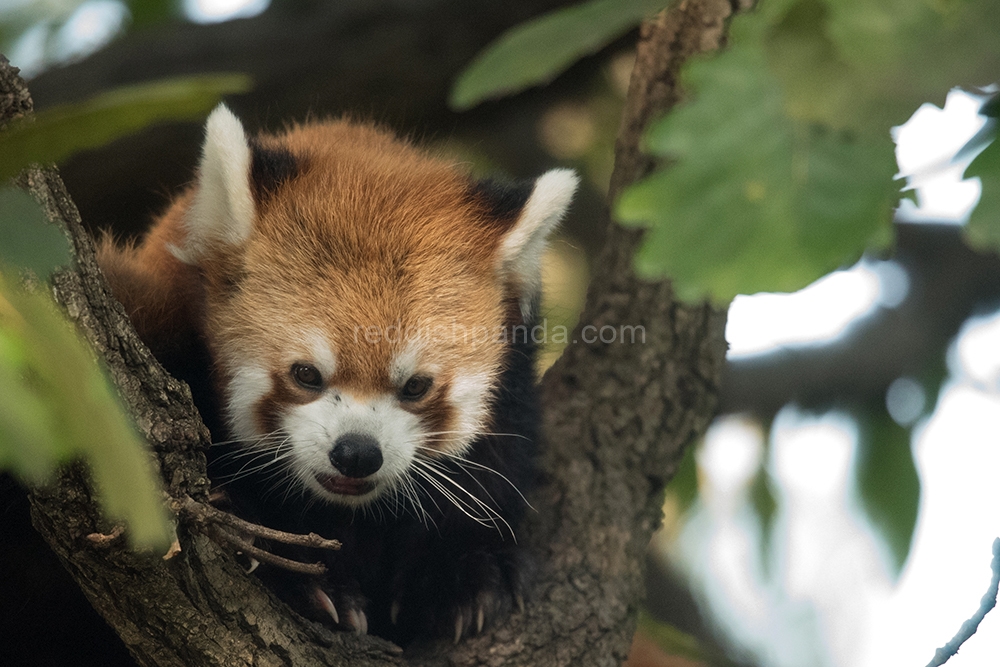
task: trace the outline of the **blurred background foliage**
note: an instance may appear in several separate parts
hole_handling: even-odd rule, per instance
[[[71,263],[67,235],[49,223],[33,198],[19,189],[4,187],[0,189],[0,397],[0,471],[8,471],[27,484],[42,485],[53,482],[58,467],[80,459],[88,463],[96,497],[112,523],[124,523],[129,541],[136,548],[165,551],[173,536],[150,456],[120,403],[97,358],[59,310],[42,284],[55,271]]]
[[[718,419],[703,442],[688,450],[664,496],[664,527],[650,548],[648,600],[631,665],[827,665],[910,664],[902,659],[879,663],[865,641],[878,625],[868,590],[884,591],[883,602],[908,587],[906,572],[921,570],[913,551],[921,522],[932,525],[926,482],[935,469],[920,462],[921,440],[940,430],[971,448],[950,447],[950,459],[971,469],[993,460],[1000,425],[986,419],[1000,391],[1000,367],[986,357],[961,356],[979,339],[1000,350],[1000,333],[988,327],[1000,302],[1000,152],[996,136],[1000,33],[1000,3],[990,0],[763,0],[755,10],[732,20],[728,49],[693,61],[683,72],[686,100],[649,129],[646,146],[662,166],[613,204],[619,222],[649,229],[636,266],[646,276],[669,276],[684,299],[710,298],[724,308],[736,295],[802,290],[790,296],[737,297],[730,311],[730,353]],[[547,327],[572,326],[582,306],[589,268],[602,246],[603,202],[640,19],[668,4],[667,0],[616,0],[466,3],[447,0],[324,3],[316,1],[10,0],[0,10],[0,50],[25,71],[39,111],[34,122],[8,133],[0,153],[0,172],[10,176],[29,159],[57,162],[88,226],[132,237],[191,175],[201,136],[197,122],[222,95],[252,129],[278,129],[286,119],[340,112],[373,117],[483,172],[529,177],[557,163],[580,169],[587,185],[545,267]],[[980,126],[933,168],[978,177],[983,191],[978,205],[956,225],[912,215],[926,177],[901,167],[898,127],[929,102],[940,107],[955,86],[973,94]],[[938,428],[941,405],[965,386],[981,393],[979,431]],[[811,535],[814,583],[802,584],[802,534]],[[747,321],[769,331],[770,341],[747,351]],[[952,634],[951,620],[934,627],[929,644],[942,645]],[[899,657],[919,642],[886,632]],[[828,320],[837,325],[818,334],[788,334]],[[865,573],[841,576],[846,551],[858,547],[850,566]],[[543,369],[559,355],[558,345],[543,353]],[[17,588],[7,599],[45,596]],[[981,520],[1000,533],[996,512]]]

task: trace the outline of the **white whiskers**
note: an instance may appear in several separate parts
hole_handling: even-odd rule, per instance
[[[519,489],[507,476],[488,466],[460,455],[444,455],[426,444],[447,440],[440,437],[460,433],[455,431],[439,431],[425,434],[421,444],[416,445],[416,455],[412,462],[409,475],[403,478],[395,485],[392,498],[398,513],[400,496],[411,505],[418,514],[418,518],[426,525],[433,520],[423,505],[421,495],[433,503],[439,514],[442,510],[431,489],[477,524],[493,527],[502,537],[509,533],[516,543],[516,534],[501,512],[499,504],[473,471],[480,471],[495,475],[511,486],[522,500],[531,507]],[[466,475],[479,487],[481,494],[467,488],[461,483]],[[518,434],[483,433],[487,435],[525,437]],[[456,477],[460,472],[465,475]]]
[[[265,497],[279,490],[283,485],[288,484],[284,498],[297,486],[302,486],[302,481],[294,467],[288,465],[292,457],[290,436],[280,431],[275,431],[256,438],[231,440],[213,443],[213,447],[227,445],[239,445],[239,447],[218,457],[214,463],[230,469],[240,466],[233,471],[215,475],[214,481],[221,487],[247,477],[266,472],[264,480],[272,482],[264,492]]]
[[[503,524],[516,540],[513,530],[509,524],[496,509],[471,492],[449,476],[448,471],[437,466],[429,459],[415,458],[413,472],[429,484],[466,516],[480,525],[491,526],[502,536],[504,534],[499,524]]]
[[[445,514],[449,504],[475,523],[494,529],[505,540],[508,533],[516,543],[516,534],[503,513],[501,503],[492,495],[503,487],[490,483],[486,476],[494,475],[508,485],[529,508],[534,509],[510,478],[486,464],[466,458],[463,454],[448,454],[433,447],[438,443],[447,443],[452,435],[464,435],[458,431],[437,431],[421,435],[418,442],[414,444],[415,454],[407,471],[385,484],[384,491],[376,502],[355,508],[375,519],[390,515],[410,514],[427,528],[437,527],[436,518]],[[261,490],[262,499],[278,493],[281,504],[291,500],[299,493],[308,506],[323,499],[310,492],[310,470],[295,464],[290,434],[278,430],[253,439],[233,440],[217,443],[213,446],[234,445],[233,449],[217,457],[213,465],[220,465],[225,472],[216,475],[214,481],[221,486],[255,475],[267,488]],[[527,439],[524,435],[503,433],[480,433],[481,436],[515,437]]]

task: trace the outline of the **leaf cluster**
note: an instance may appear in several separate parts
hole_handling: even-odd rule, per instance
[[[971,215],[967,228],[966,237],[971,246],[983,249],[1000,249],[1000,143],[996,139],[1000,122],[1000,93],[995,93],[983,106],[980,113],[987,117],[987,123],[976,138],[970,141],[970,149],[975,150],[986,145],[967,168],[964,175],[970,178],[979,178],[981,185],[981,197]]]
[[[624,193],[615,209],[621,222],[648,228],[647,240],[635,259],[638,271],[649,277],[671,275],[680,294],[687,298],[709,297],[723,304],[739,293],[796,290],[836,268],[856,261],[864,251],[885,248],[891,241],[891,220],[900,192],[890,128],[905,122],[921,103],[941,100],[953,86],[988,86],[1000,69],[1000,4],[987,0],[898,2],[894,0],[766,0],[753,16],[733,21],[729,48],[715,58],[693,62],[683,74],[691,98],[649,130],[646,149],[671,163]]]
[[[57,267],[71,264],[66,235],[46,221],[45,215],[29,195],[13,188],[0,188],[0,396],[0,469],[9,470],[30,484],[49,482],[59,465],[78,459],[87,460],[99,501],[111,519],[126,522],[134,546],[164,547],[172,534],[148,450],[120,404],[108,378],[90,350],[44,292],[19,288],[18,273],[46,280]],[[82,149],[95,147],[158,121],[202,118],[226,94],[249,89],[249,78],[236,74],[218,74],[171,79],[117,89],[78,103],[61,106],[16,122],[0,135],[0,183],[34,162],[57,162]]]
[[[29,164],[59,162],[79,151],[100,146],[158,122],[202,119],[224,95],[244,92],[251,87],[251,79],[246,75],[234,73],[214,73],[166,79],[123,87],[102,93],[81,102],[57,106],[14,123],[0,138],[0,182],[12,177]]]
[[[614,209],[619,222],[649,230],[634,263],[639,274],[652,278],[669,276],[679,294],[688,301],[706,297],[723,304],[739,293],[796,290],[840,266],[853,263],[866,251],[878,251],[892,243],[892,214],[901,194],[890,128],[903,123],[923,102],[941,102],[955,86],[971,90],[994,83],[1000,68],[1000,5],[992,0],[762,0],[754,13],[733,19],[726,51],[688,64],[682,75],[689,99],[649,129],[645,149],[661,160],[661,168],[623,193]],[[665,4],[665,0],[593,0],[549,14],[509,31],[488,48],[458,77],[450,102],[458,110],[550,80],[576,60],[595,51]],[[1000,148],[993,146],[984,151],[968,171],[983,181],[982,213],[975,214],[969,232],[975,242],[1000,247],[997,183]]]
[[[581,58],[594,53],[638,24],[642,19],[655,13],[669,4],[669,0],[593,0],[552,12],[508,30],[473,60],[457,79],[448,101],[455,110],[466,110],[486,100],[516,93],[535,85],[546,83]]]
[[[82,458],[88,462],[99,500],[111,519],[127,523],[131,541],[135,546],[162,548],[170,541],[171,531],[150,457],[92,353],[45,293],[17,288],[9,277],[0,273],[0,396],[0,465],[30,484],[41,484],[50,481],[58,465]]]

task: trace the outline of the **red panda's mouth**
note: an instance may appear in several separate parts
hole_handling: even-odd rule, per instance
[[[341,475],[335,476],[327,474],[320,474],[315,477],[322,487],[332,493],[342,495],[363,495],[373,491],[376,485],[375,482],[365,479],[347,477]]]

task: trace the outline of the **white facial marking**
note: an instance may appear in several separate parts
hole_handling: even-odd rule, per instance
[[[278,428],[287,437],[290,471],[295,479],[316,496],[345,506],[364,506],[384,494],[407,484],[420,448],[435,443],[449,454],[462,454],[487,425],[491,397],[492,371],[485,370],[455,376],[450,383],[446,399],[455,409],[455,419],[443,433],[428,433],[420,416],[402,408],[394,393],[361,399],[338,387],[328,387],[308,403],[284,405],[280,414]],[[228,387],[227,417],[234,436],[252,446],[254,439],[263,436],[254,416],[256,407],[273,390],[271,374],[261,366],[250,364],[236,368]],[[338,480],[342,475],[329,458],[339,438],[349,434],[367,435],[377,441],[382,457],[381,467],[363,480]],[[392,360],[390,375],[397,387],[417,373],[436,374],[441,369],[420,364],[423,341],[411,341]],[[304,331],[298,347],[324,375],[333,375],[337,359],[326,338],[318,331]],[[374,484],[372,489],[364,488],[366,483]]]
[[[272,390],[272,383],[269,372],[260,366],[247,365],[236,369],[229,383],[228,402],[226,409],[226,414],[233,437],[248,440],[262,436],[253,417],[254,409],[258,402]]]
[[[382,396],[367,400],[360,400],[345,392],[328,390],[317,400],[307,404],[294,406],[286,412],[281,421],[282,427],[291,437],[293,465],[304,484],[318,496],[346,505],[362,506],[397,484],[406,476],[422,438],[422,428],[419,417],[401,409],[393,396]],[[356,496],[333,494],[319,483],[316,476],[339,475],[330,460],[330,454],[338,438],[349,433],[357,433],[369,435],[378,441],[383,459],[382,467],[366,479],[376,483],[375,489],[367,494]]]
[[[390,380],[395,386],[400,387],[411,377],[418,371],[418,366],[425,347],[424,342],[419,337],[408,341],[402,350],[394,356],[390,366]]]
[[[305,349],[309,350],[310,356],[307,360],[314,364],[321,373],[324,378],[332,377],[335,372],[336,368],[335,356],[326,337],[320,331],[313,331],[306,334],[303,345]]]
[[[541,287],[541,262],[549,237],[564,216],[579,182],[579,177],[571,169],[552,169],[538,178],[516,224],[506,235],[499,250],[498,267],[501,273],[516,275],[525,293],[521,301],[522,315],[528,317],[532,298]]]
[[[489,374],[485,372],[456,376],[451,384],[449,398],[450,402],[456,409],[456,422],[453,428],[457,433],[453,434],[454,442],[459,446],[459,451],[448,452],[455,454],[462,453],[472,442],[474,438],[484,430],[484,423],[488,413],[489,391],[491,383]]]
[[[172,246],[171,250],[183,263],[196,264],[213,245],[232,246],[240,244],[249,237],[255,214],[255,208],[250,186],[251,152],[242,124],[225,105],[220,104],[208,117],[198,177],[198,189],[185,217],[187,235],[182,247]]]

